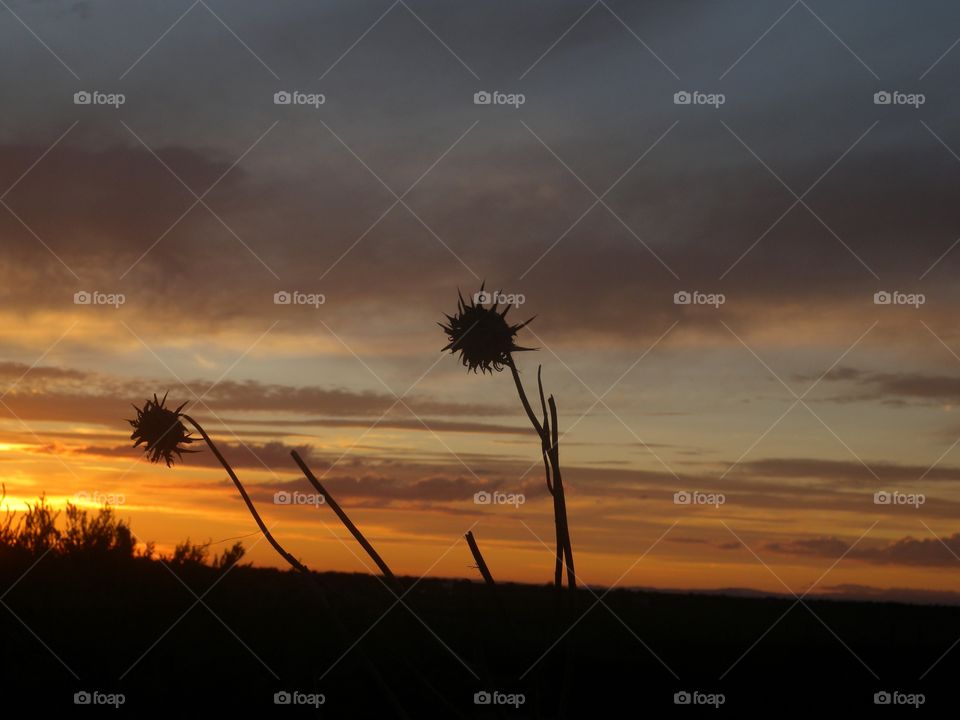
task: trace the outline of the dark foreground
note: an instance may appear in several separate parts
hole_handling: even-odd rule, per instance
[[[757,707],[785,715],[802,708],[826,711],[876,709],[874,693],[887,692],[892,704],[920,700],[910,694],[923,693],[921,712],[957,706],[955,682],[960,666],[960,608],[818,600],[790,608],[794,600],[612,591],[598,605],[590,591],[581,590],[572,611],[547,587],[506,585],[491,589],[469,581],[401,580],[408,592],[400,604],[376,577],[320,573],[315,586],[296,573],[239,566],[228,570],[197,564],[170,565],[143,558],[88,561],[49,555],[24,574],[37,558],[4,558],[0,564],[1,693],[4,699],[25,699],[39,710],[82,710],[74,701],[88,699],[98,713],[119,714],[106,704],[124,701],[119,713],[168,709],[196,717],[203,709],[310,713],[325,717],[571,717],[602,716],[620,706],[618,715],[734,713]],[[691,703],[678,706],[674,694],[687,692]]]

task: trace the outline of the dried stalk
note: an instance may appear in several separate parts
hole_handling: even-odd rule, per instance
[[[247,492],[232,468],[209,436],[200,424],[190,416],[182,413],[182,417],[193,425],[201,435],[206,443],[225,469],[237,488],[248,509],[264,536],[271,545],[289,564],[300,572],[309,574],[309,569],[284,549],[274,537],[265,524],[252,502]]]
[[[309,581],[324,607],[327,616],[333,619],[336,628],[342,639],[346,639],[347,633],[326,596],[318,580],[310,570],[282,547],[266,526],[236,474],[202,426],[190,416],[182,413],[182,417],[193,425],[201,435],[206,443],[225,469],[237,488],[248,509],[265,537],[275,550],[294,568],[303,574]],[[361,649],[361,656],[365,665],[373,677],[374,681],[401,717],[409,718],[395,694],[386,682],[376,666],[368,656],[365,651]]]
[[[307,478],[318,492],[322,494],[326,504],[331,507],[343,523],[376,564],[382,573],[392,584],[396,585],[396,577],[384,561],[365,537],[330,494],[326,490],[302,459],[296,450],[292,450],[291,455]]]
[[[576,581],[563,484],[560,468],[558,422],[556,403],[552,395],[545,401],[539,367],[538,371],[538,386],[543,414],[543,421],[538,420],[528,400],[518,371],[512,357],[508,355],[506,364],[510,367],[521,403],[530,421],[541,440],[541,450],[543,454],[548,489],[553,497],[557,548],[557,558],[555,568],[555,586],[559,589],[562,585],[562,566],[565,560],[568,587],[573,591],[576,587]],[[550,411],[548,419],[546,406],[548,402]]]
[[[477,567],[488,586],[495,587],[495,582],[481,553],[472,531],[468,531],[465,535],[470,550],[477,564]]]

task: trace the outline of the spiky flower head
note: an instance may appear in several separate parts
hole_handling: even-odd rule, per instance
[[[156,463],[163,459],[168,467],[174,463],[174,452],[182,462],[182,452],[197,452],[181,446],[195,442],[181,420],[181,412],[186,402],[174,410],[165,407],[166,395],[159,401],[155,393],[152,401],[148,399],[142,409],[136,406],[137,418],[127,421],[135,428],[130,439],[135,440],[134,447],[145,443],[144,451],[148,455],[150,462]]]
[[[533,320],[533,317],[522,323],[511,325],[504,319],[512,306],[508,304],[501,312],[497,300],[499,293],[484,292],[484,283],[471,302],[466,302],[458,291],[459,296],[457,313],[453,316],[445,314],[449,324],[438,323],[451,341],[442,350],[448,350],[453,354],[459,352],[462,364],[476,373],[478,368],[483,372],[501,371],[510,361],[510,353],[534,349],[517,346],[513,340],[520,329]]]

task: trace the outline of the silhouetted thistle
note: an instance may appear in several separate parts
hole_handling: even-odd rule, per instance
[[[562,568],[566,566],[568,586],[573,590],[576,586],[576,580],[563,483],[560,465],[557,406],[553,396],[545,397],[538,367],[538,387],[543,420],[538,419],[529,402],[512,353],[533,349],[518,346],[514,341],[518,331],[531,322],[533,318],[515,325],[508,324],[505,317],[510,308],[510,303],[500,312],[497,300],[501,293],[493,293],[492,305],[479,301],[487,295],[482,284],[473,302],[467,303],[459,292],[458,307],[455,315],[446,315],[449,324],[438,323],[447,335],[449,342],[441,351],[460,352],[461,363],[469,370],[487,372],[501,372],[505,366],[510,368],[522,406],[541,442],[547,488],[553,498],[556,539],[555,586],[559,589],[562,585]]]
[[[135,429],[130,439],[136,440],[134,447],[145,444],[145,451],[151,462],[158,463],[162,458],[168,467],[172,466],[175,453],[182,461],[182,453],[198,451],[184,448],[182,445],[194,442],[182,421],[190,423],[198,432],[225,469],[237,488],[249,511],[267,540],[282,557],[295,568],[305,573],[309,572],[307,568],[283,548],[270,532],[255,507],[247,492],[234,471],[202,426],[187,414],[181,412],[186,403],[173,410],[165,407],[166,395],[159,401],[155,393],[152,401],[148,399],[142,409],[134,406],[137,411],[137,419],[128,421]]]
[[[476,373],[478,368],[483,372],[499,372],[509,364],[511,352],[533,350],[515,345],[514,339],[518,332],[534,318],[515,325],[508,324],[505,318],[511,306],[507,305],[501,312],[496,302],[489,306],[475,301],[467,303],[460,293],[457,313],[453,316],[445,314],[450,324],[439,323],[451,341],[442,350],[448,350],[453,354],[460,352],[460,358],[463,365]],[[484,295],[484,288],[482,284],[479,295]]]
[[[180,446],[195,441],[189,434],[181,419],[186,421],[196,429],[229,475],[263,535],[280,556],[306,577],[324,605],[325,617],[331,619],[341,639],[346,643],[348,638],[346,629],[330,604],[318,580],[308,567],[284,549],[268,529],[235,472],[201,425],[189,415],[181,412],[186,403],[173,410],[165,407],[166,395],[159,402],[155,393],[153,401],[147,400],[143,408],[137,408],[137,419],[128,421],[136,428],[131,438],[137,441],[134,447],[146,442],[145,450],[154,464],[163,458],[169,468],[173,462],[173,452],[182,460],[181,453],[198,451],[185,449]],[[379,687],[393,705],[399,717],[409,717],[404,711],[392,689],[387,685],[382,675],[365,651],[361,649],[364,662]],[[294,456],[304,466],[295,451]]]
[[[182,461],[182,453],[197,452],[182,446],[195,441],[181,421],[181,411],[186,403],[173,410],[165,407],[166,395],[159,401],[155,393],[152,400],[147,400],[142,408],[134,406],[138,417],[127,421],[135,428],[130,438],[135,441],[134,448],[145,443],[144,451],[152,463],[158,463],[162,458],[169,468],[174,462],[174,454]]]

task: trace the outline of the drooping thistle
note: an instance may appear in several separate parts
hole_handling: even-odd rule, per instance
[[[135,428],[130,438],[135,441],[134,448],[143,445],[150,462],[157,463],[163,459],[168,467],[172,466],[176,458],[182,460],[182,453],[199,452],[182,446],[196,441],[194,440],[180,418],[192,423],[231,477],[251,513],[267,539],[282,556],[298,569],[306,569],[280,546],[269,532],[236,474],[211,439],[197,421],[182,412],[185,402],[173,411],[165,406],[167,395],[159,401],[155,393],[152,400],[147,400],[142,408],[134,406],[138,417],[127,421]],[[295,449],[291,454],[312,484],[323,494],[329,504],[391,582],[396,583],[395,576],[376,551],[346,514],[327,492],[306,465]]]
[[[230,476],[261,532],[274,549],[295,569],[303,574],[317,593],[324,607],[326,617],[331,619],[341,639],[346,641],[347,635],[345,627],[327,598],[318,580],[309,568],[285,550],[275,538],[265,524],[235,472],[206,432],[198,422],[182,411],[186,403],[173,410],[165,407],[166,395],[159,402],[155,393],[153,401],[147,400],[142,408],[134,407],[138,413],[136,419],[127,421],[135,428],[130,439],[136,440],[134,447],[145,445],[144,450],[151,463],[158,463],[162,458],[168,467],[172,466],[174,453],[181,461],[183,452],[199,452],[181,447],[197,440],[191,437],[183,423],[184,419],[195,428]],[[388,698],[400,717],[409,717],[404,711],[397,697],[367,653],[361,648],[364,663],[372,675],[375,682]],[[294,450],[293,455],[302,463]]]
[[[568,586],[573,590],[576,586],[573,558],[559,458],[557,419],[557,406],[553,396],[545,397],[538,367],[538,386],[543,420],[538,419],[529,402],[513,357],[514,352],[534,350],[516,345],[515,338],[518,332],[535,318],[511,326],[506,319],[510,304],[501,311],[497,299],[501,293],[485,293],[483,283],[473,301],[467,303],[459,292],[457,312],[453,315],[445,314],[449,324],[439,323],[450,341],[441,351],[459,352],[461,363],[469,370],[485,372],[500,372],[506,367],[510,368],[522,406],[540,439],[548,490],[553,496],[556,536],[555,587],[560,588],[562,584],[562,568],[566,566]],[[489,298],[493,303],[482,302]]]
[[[283,548],[270,532],[255,507],[246,490],[232,468],[200,424],[182,411],[186,402],[173,410],[165,406],[166,396],[160,401],[155,393],[152,400],[147,400],[142,408],[135,406],[137,418],[127,421],[135,428],[130,438],[135,441],[134,448],[144,444],[144,450],[150,462],[159,463],[162,459],[169,468],[174,462],[174,455],[182,461],[182,453],[199,452],[182,446],[195,441],[182,421],[187,421],[199,432],[203,439],[225,469],[237,488],[249,511],[267,540],[282,557],[296,569],[306,573],[307,568]]]

